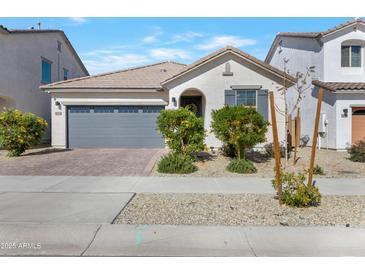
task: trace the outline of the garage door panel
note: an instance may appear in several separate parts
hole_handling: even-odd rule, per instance
[[[68,116],[68,131],[69,147],[128,147],[133,148],[137,147],[146,148],[157,148],[164,147],[164,141],[162,137],[156,130],[156,119],[160,110],[164,108],[160,106],[143,106],[143,108],[136,106],[129,106],[97,107],[91,106],[89,107],[69,107]]]
[[[73,147],[82,148],[93,148],[91,147],[100,148],[117,148],[121,147],[126,148],[161,148],[161,138],[154,138],[154,139],[146,137],[142,137],[136,138],[137,137],[129,138],[101,138],[96,138],[75,138],[73,141],[74,144],[81,144]],[[136,142],[144,145],[141,146],[136,146]]]

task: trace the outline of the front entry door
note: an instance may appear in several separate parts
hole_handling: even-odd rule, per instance
[[[188,106],[192,112],[193,111],[198,117],[202,117],[202,97],[200,96],[182,96],[181,99],[180,105],[181,107],[185,107]]]

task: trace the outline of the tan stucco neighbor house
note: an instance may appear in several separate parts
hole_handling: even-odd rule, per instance
[[[254,107],[270,122],[268,94],[269,89],[274,92],[277,107],[283,109],[284,100],[278,88],[285,82],[289,88],[296,82],[295,78],[231,46],[227,46],[202,58],[190,65],[186,65],[169,61],[125,70],[69,80],[42,86],[42,89],[51,94],[52,122],[52,145],[61,148],[94,147],[127,147],[146,148],[165,147],[164,140],[156,131],[155,119],[161,109],[175,109],[182,106],[193,105],[197,115],[203,117],[207,133],[206,144],[211,147],[219,147],[221,144],[210,131],[211,117],[211,111],[222,107],[226,104],[231,105],[242,104]],[[284,140],[284,117],[278,114],[279,139]],[[271,141],[271,126],[267,136],[268,141]]]
[[[21,30],[8,29],[0,24],[0,112],[5,108],[15,108],[27,112],[31,112],[45,119],[51,125],[51,100],[50,95],[45,93],[39,89],[40,85],[77,77],[90,75],[64,32],[60,30],[42,29],[19,29]],[[45,141],[50,141],[50,132],[49,127],[45,135]]]

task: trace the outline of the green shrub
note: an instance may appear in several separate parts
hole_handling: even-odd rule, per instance
[[[274,145],[272,141],[271,143],[265,144],[264,147],[266,157],[270,158],[274,158],[275,157],[274,152]],[[283,144],[281,142],[279,147],[280,155],[281,158],[285,158],[285,148]]]
[[[313,174],[318,175],[325,175],[325,173],[322,167],[317,164],[314,168],[313,173]]]
[[[21,111],[12,109],[6,109],[4,112],[0,113],[0,146],[8,151],[8,156],[12,157],[19,156],[28,149],[35,145],[39,144],[41,142],[43,134],[48,125],[45,120],[31,113],[22,113]]]
[[[256,173],[257,171],[257,170],[253,163],[250,161],[244,159],[238,160],[240,159],[234,159],[228,164],[227,169],[227,170],[231,172],[245,174]]]
[[[184,174],[191,173],[197,170],[197,168],[194,163],[194,161],[192,157],[188,155],[174,152],[172,152],[162,157],[161,159],[158,163],[158,172],[163,173],[167,173]]]
[[[265,141],[265,136],[268,124],[261,115],[254,108],[242,106],[226,106],[220,109],[212,111],[212,121],[211,125],[212,131],[218,139],[222,141],[227,146],[231,146],[235,151],[238,159],[245,159],[245,150],[252,148],[257,144]]]
[[[309,186],[304,183],[306,177],[304,173],[284,172],[282,169],[281,173],[282,179],[282,200],[283,204],[293,207],[303,207],[316,206],[320,204],[321,199],[321,195],[317,187],[313,186]],[[272,182],[273,187],[277,192],[277,181],[275,178]]]
[[[157,130],[162,134],[166,141],[169,148],[177,153],[190,154],[194,153],[198,153],[205,148],[204,142],[205,134],[203,119],[198,117],[192,112],[187,108],[180,108],[176,110],[162,110],[160,114],[157,119]]]
[[[351,146],[348,150],[348,152],[350,155],[349,159],[354,162],[365,162],[365,139],[364,139]]]

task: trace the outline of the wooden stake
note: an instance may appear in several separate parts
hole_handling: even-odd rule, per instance
[[[299,136],[299,128],[298,130],[299,124],[299,108],[298,106],[297,113],[295,120],[295,124],[294,137],[294,150],[293,163],[294,167],[296,165],[297,157],[297,149]]]
[[[282,204],[282,189],[281,172],[280,153],[278,137],[277,125],[276,118],[275,105],[274,100],[274,96],[272,91],[270,91],[269,94],[270,103],[271,115],[271,120],[273,137],[274,147],[274,151],[276,167],[276,176],[278,191],[278,195],[279,205],[281,208]]]
[[[311,157],[309,170],[308,181],[308,186],[311,186],[312,184],[313,174],[315,159],[317,142],[318,134],[318,130],[320,117],[321,107],[323,96],[323,89],[321,86],[319,89],[317,103],[317,109],[315,119],[315,125],[314,129],[312,142]]]

